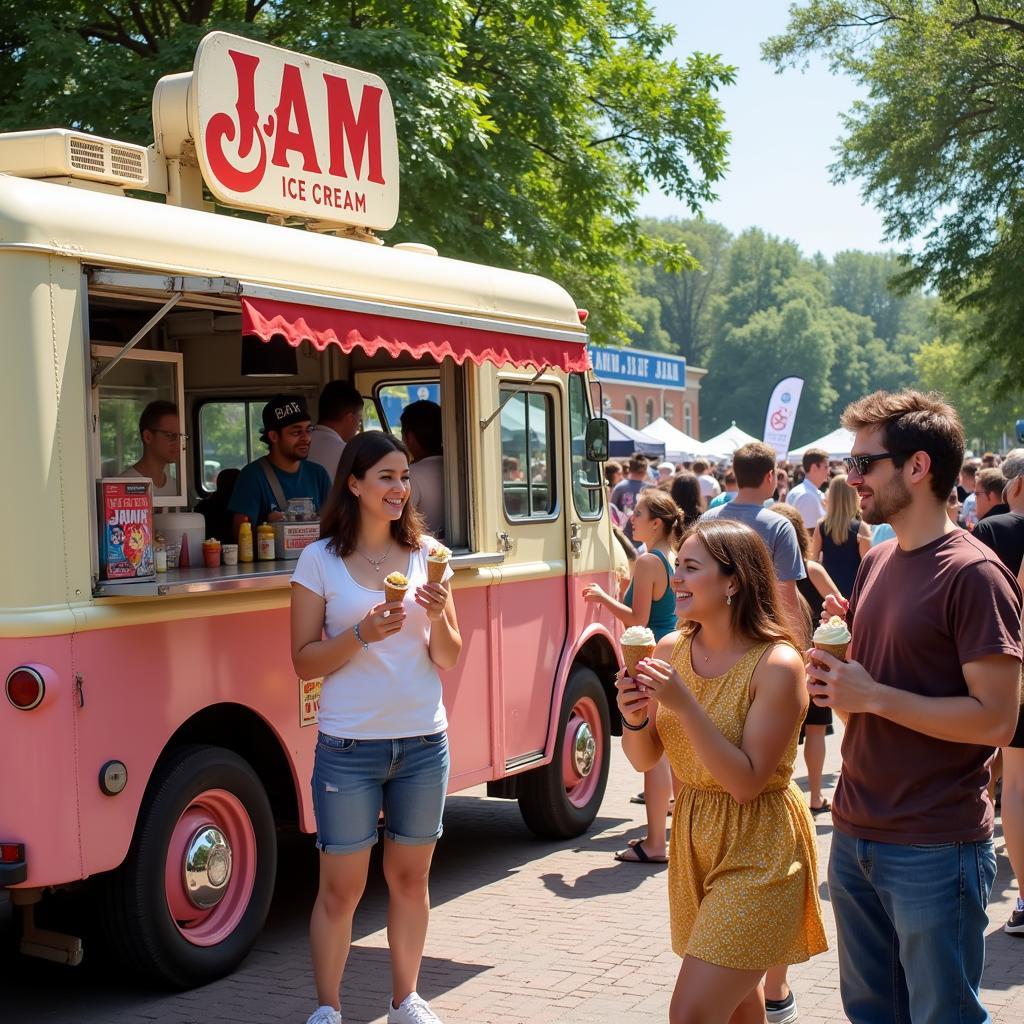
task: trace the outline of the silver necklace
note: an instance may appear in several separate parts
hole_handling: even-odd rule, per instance
[[[359,554],[373,567],[375,571],[379,573],[383,565],[390,553],[393,547],[393,541],[379,559],[374,559],[364,553],[357,548],[354,550]]]

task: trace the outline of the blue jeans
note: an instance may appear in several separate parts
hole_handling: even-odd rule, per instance
[[[853,1024],[984,1024],[991,1019],[978,998],[984,962],[986,908],[997,869],[992,841],[927,845],[899,845],[853,838],[836,830],[833,834],[828,876],[830,896],[837,924],[841,995],[845,1012]]]
[[[312,779],[313,804],[317,827],[317,848],[329,854],[351,854],[377,843],[377,823],[380,810],[384,811],[384,837],[401,844],[420,845],[435,843],[442,833],[442,815],[449,775],[450,762],[447,735],[443,732],[431,735],[379,740],[340,738],[319,732]]]

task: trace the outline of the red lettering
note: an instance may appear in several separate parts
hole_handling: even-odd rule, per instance
[[[276,123],[276,136],[272,163],[277,166],[289,167],[288,153],[295,151],[303,156],[303,170],[314,173],[320,173],[306,99],[303,88],[300,67],[289,64],[284,64],[279,102],[275,110]],[[291,128],[293,116],[295,121],[295,131]]]
[[[362,193],[356,193],[355,198],[355,207],[356,211],[366,213],[366,196]]]
[[[258,57],[229,49],[229,56],[234,66],[237,86],[236,114],[237,124],[228,113],[222,112],[213,115],[207,123],[204,144],[211,172],[226,189],[242,193],[250,191],[259,185],[263,178],[266,165],[266,146],[259,128],[259,116],[255,106],[255,74],[260,62]],[[239,170],[231,162],[223,148],[223,141],[233,142],[238,133],[238,158],[242,160],[249,156],[255,142],[260,148],[260,157],[255,167],[248,171]]]
[[[330,175],[347,178],[345,154],[346,141],[352,159],[354,176],[360,178],[365,156],[369,165],[368,180],[381,185],[385,184],[382,167],[380,106],[383,90],[378,87],[368,85],[363,88],[358,117],[354,112],[346,79],[325,73],[324,78],[327,92],[330,151]]]

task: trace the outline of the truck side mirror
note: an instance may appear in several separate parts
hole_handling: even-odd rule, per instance
[[[591,418],[587,425],[585,437],[585,449],[587,459],[594,462],[603,463],[609,459],[609,425],[607,420],[603,418]]]

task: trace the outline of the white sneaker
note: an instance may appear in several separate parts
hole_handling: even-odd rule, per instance
[[[443,1024],[440,1020],[431,1010],[428,1005],[417,993],[413,992],[404,999],[397,1009],[392,1006],[393,1000],[389,1000],[389,1007],[387,1024]]]
[[[323,1004],[308,1018],[306,1024],[343,1024],[341,1012],[329,1006]]]

